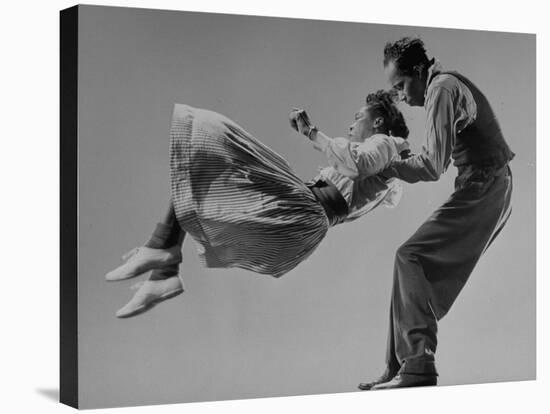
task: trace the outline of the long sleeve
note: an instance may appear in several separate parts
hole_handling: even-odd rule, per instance
[[[354,179],[367,177],[375,175],[383,170],[390,165],[391,161],[398,157],[400,151],[408,148],[408,144],[405,140],[380,134],[372,137],[361,143],[350,142],[347,138],[330,138],[323,134],[316,141],[316,148],[320,149],[325,155],[329,164],[339,173],[347,177]]]
[[[449,165],[452,148],[456,133],[455,109],[452,94],[449,90],[443,87],[432,88],[427,97],[426,104],[427,119],[426,124],[426,139],[421,152],[404,160],[397,160],[391,163],[390,167],[381,173],[386,177],[396,177],[410,183],[421,181],[436,181]]]

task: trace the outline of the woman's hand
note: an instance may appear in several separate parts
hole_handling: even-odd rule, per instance
[[[307,114],[305,110],[298,108],[293,108],[289,116],[290,124],[293,129],[309,138],[312,129],[316,129],[311,123]]]

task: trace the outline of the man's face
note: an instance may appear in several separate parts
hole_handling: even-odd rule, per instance
[[[386,77],[392,88],[396,90],[399,96],[399,100],[404,102],[411,106],[423,106],[425,98],[424,95],[426,87],[426,79],[424,79],[420,73],[411,75],[406,75],[400,72],[396,66],[394,61],[390,61],[385,68]]]

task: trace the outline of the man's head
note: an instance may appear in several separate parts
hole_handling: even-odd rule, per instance
[[[387,43],[384,49],[384,68],[386,77],[392,88],[396,90],[400,99],[412,106],[423,106],[425,92],[427,85],[427,77],[430,61],[427,56],[424,44],[421,39],[405,37],[393,43]]]

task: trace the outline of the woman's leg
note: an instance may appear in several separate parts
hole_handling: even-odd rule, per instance
[[[173,207],[171,199],[168,208],[162,219],[156,226],[152,234],[143,246],[134,249],[122,258],[127,262],[105,275],[108,281],[116,281],[123,280],[138,276],[146,272],[154,269],[163,270],[162,272],[155,272],[154,278],[160,277],[164,278],[172,275],[177,266],[181,261],[181,247],[185,234],[179,225]],[[169,272],[164,272],[165,268]]]
[[[159,267],[152,269],[147,280],[140,285],[138,290],[133,297],[124,307],[117,311],[116,316],[120,318],[127,318],[136,316],[149,310],[157,304],[180,294],[183,292],[183,285],[179,277],[179,265],[181,262],[181,252],[180,254],[180,260],[175,263]],[[158,223],[154,231],[144,246],[150,249],[167,251],[174,250],[181,251],[181,247],[184,241],[185,233],[178,224],[175,214],[172,202],[171,202],[161,222]]]
[[[172,201],[170,201],[169,206],[161,222],[158,223],[153,233],[144,246],[157,249],[167,249],[177,245],[182,246],[185,235],[185,233],[178,224]],[[154,269],[149,276],[149,280],[163,280],[178,275],[179,271],[179,263],[176,263],[163,268]]]
[[[185,233],[178,224],[173,205],[172,200],[170,200],[169,206],[164,216],[160,222],[158,222],[155,229],[145,245],[147,247],[155,249],[167,249],[176,245],[182,245]]]

